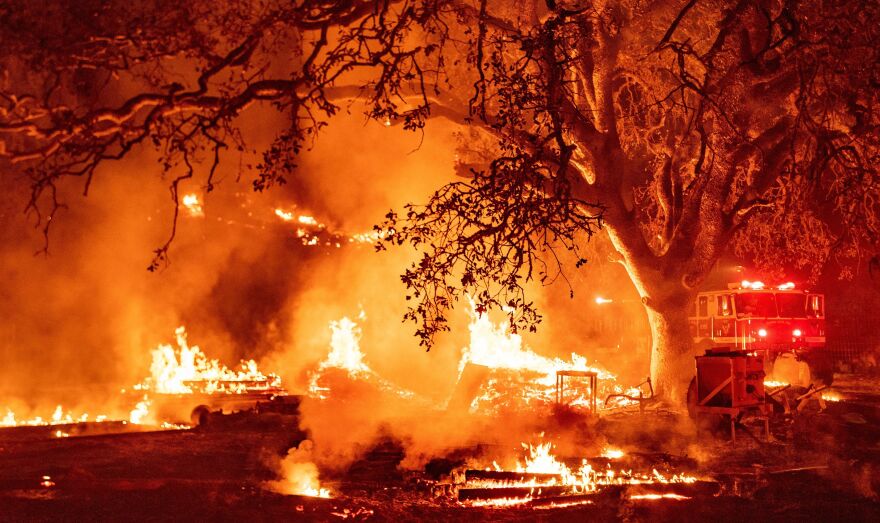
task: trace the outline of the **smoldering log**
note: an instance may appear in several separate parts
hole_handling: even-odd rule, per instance
[[[517,498],[555,496],[562,496],[573,494],[573,486],[549,486],[539,487],[512,487],[490,488],[465,488],[459,489],[458,496],[458,501],[465,501],[488,500],[508,498]]]
[[[658,494],[656,495],[673,494],[690,497],[701,497],[714,496],[720,492],[721,486],[717,481],[702,480],[690,483],[647,483],[626,485],[626,492],[627,496],[647,495]]]
[[[562,481],[562,476],[557,474],[547,473],[536,473],[488,470],[470,469],[465,471],[465,480],[469,482],[472,481],[487,481],[528,482],[533,481],[546,484],[554,480],[558,482]]]
[[[715,496],[720,490],[720,484],[715,481],[697,481],[690,483],[647,483],[599,486],[597,491],[584,493],[577,491],[575,486],[515,487],[489,488],[463,488],[458,490],[458,497],[459,501],[491,500],[509,498],[529,498],[544,500],[549,503],[558,502],[568,502],[588,499],[623,496],[667,495],[672,494],[689,497],[706,497]]]

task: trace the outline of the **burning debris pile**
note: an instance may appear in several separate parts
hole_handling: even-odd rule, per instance
[[[274,374],[262,374],[254,360],[242,361],[240,371],[231,370],[215,359],[208,358],[198,346],[189,347],[185,327],[178,327],[175,332],[178,348],[174,349],[171,345],[163,344],[151,351],[152,360],[150,368],[151,375],[131,389],[138,394],[130,411],[120,411],[113,415],[103,414],[92,416],[87,413],[76,415],[59,405],[49,417],[36,416],[21,418],[8,408],[0,421],[0,427],[43,426],[62,426],[89,423],[111,422],[138,425],[150,425],[165,429],[181,429],[189,426],[158,419],[151,411],[157,396],[202,394],[207,395],[255,394],[259,395],[284,394],[280,377]],[[124,403],[127,391],[123,388],[119,403]],[[64,437],[69,434],[59,429],[55,436]]]
[[[185,328],[181,326],[175,332],[178,347],[176,351],[171,345],[162,344],[152,351],[151,376],[133,388],[139,391],[151,391],[161,394],[191,394],[195,392],[206,394],[240,394],[257,392],[264,393],[279,393],[283,391],[280,378],[273,374],[262,374],[254,360],[241,361],[241,370],[237,371],[230,370],[215,359],[209,359],[198,346],[189,347]]]
[[[471,301],[470,316],[470,345],[464,348],[459,366],[459,384],[464,381],[479,382],[479,389],[467,405],[468,410],[472,412],[499,413],[506,410],[520,410],[547,409],[556,399],[557,371],[577,371],[583,373],[594,373],[597,379],[597,390],[590,390],[583,387],[575,388],[575,396],[564,402],[570,407],[591,407],[590,394],[602,399],[612,394],[640,395],[637,388],[626,389],[616,382],[616,376],[604,369],[588,363],[585,357],[572,353],[569,360],[542,356],[529,349],[518,334],[510,332],[506,323],[493,323],[487,314],[478,314],[475,304]],[[624,399],[608,406],[619,405],[628,401]],[[479,376],[474,379],[466,375]]]
[[[347,381],[365,381],[370,383],[380,390],[407,399],[416,399],[415,394],[399,387],[381,377],[365,363],[363,353],[360,347],[362,332],[358,324],[346,316],[338,320],[331,321],[329,327],[331,333],[330,350],[325,358],[310,375],[308,392],[311,397],[322,399],[327,399],[332,391],[332,382]],[[366,321],[366,314],[362,310],[358,316],[358,321]]]
[[[630,500],[687,499],[699,495],[714,495],[720,488],[715,481],[700,480],[687,474],[661,473],[655,467],[645,471],[637,471],[632,467],[647,464],[638,456],[628,457],[617,449],[607,449],[602,456],[594,458],[561,460],[554,455],[552,442],[546,442],[535,445],[522,444],[528,454],[522,464],[517,460],[515,468],[506,471],[495,462],[483,469],[471,468],[458,473],[452,491],[456,500],[467,506],[480,507],[526,506],[535,508],[567,506],[593,503],[602,496],[623,496]]]

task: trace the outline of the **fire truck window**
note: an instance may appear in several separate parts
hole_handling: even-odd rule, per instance
[[[824,317],[824,301],[822,295],[813,295],[809,297],[809,311],[810,316],[817,317]]]
[[[777,317],[776,302],[772,293],[744,293],[735,295],[735,301],[737,316],[767,317]]]
[[[778,293],[776,295],[776,299],[780,317],[797,318],[804,318],[806,315],[806,297],[802,294],[786,294]]]
[[[698,303],[699,307],[699,316],[704,317],[708,316],[708,297],[704,296],[701,296]]]
[[[722,316],[732,316],[732,307],[730,297],[729,295],[723,295],[717,297],[717,315]]]

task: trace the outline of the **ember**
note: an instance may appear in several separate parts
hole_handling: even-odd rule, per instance
[[[91,421],[98,422],[102,422],[108,418],[104,415],[100,415],[91,420],[89,414],[85,413],[79,416],[75,416],[69,412],[65,412],[61,405],[58,405],[51,416],[47,418],[37,416],[27,419],[17,420],[14,412],[9,409],[0,421],[0,427],[33,426],[67,425],[77,423],[83,423]]]
[[[200,217],[204,216],[204,211],[197,195],[195,194],[188,194],[183,196],[181,203],[188,210],[190,215],[194,217]]]

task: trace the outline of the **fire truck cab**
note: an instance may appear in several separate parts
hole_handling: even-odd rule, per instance
[[[812,374],[828,374],[824,364],[825,330],[825,295],[798,288],[791,282],[771,287],[757,281],[744,281],[730,284],[726,290],[699,292],[689,318],[690,331],[697,347],[714,348],[724,347],[739,351],[763,353],[767,362],[771,364],[782,353],[794,354],[798,360],[808,362]]]
[[[726,346],[748,351],[788,352],[794,350],[811,350],[823,348],[825,343],[824,295],[795,288],[794,283],[787,283],[771,288],[765,287],[763,283],[744,281],[738,284],[730,284],[727,290],[702,292],[697,295],[689,320],[691,334],[697,344],[707,339],[717,346]]]

